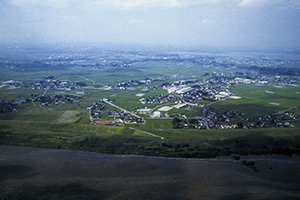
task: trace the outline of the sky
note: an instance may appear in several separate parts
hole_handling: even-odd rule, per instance
[[[265,48],[300,49],[300,0],[0,0],[0,43],[95,43],[130,44],[203,47],[230,48]]]

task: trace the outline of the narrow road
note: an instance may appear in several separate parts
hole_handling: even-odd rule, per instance
[[[295,109],[295,106],[291,107],[281,111],[279,111],[276,113],[275,114],[283,113],[287,111]]]
[[[34,104],[34,100],[32,100],[31,103],[32,103],[35,108],[37,106]]]
[[[124,109],[110,102],[105,99],[103,99],[104,102],[114,107],[127,113],[138,118],[142,118],[141,117],[133,113],[131,113],[131,112]]]
[[[141,130],[131,127],[128,128],[130,129],[142,132],[151,136],[159,138],[163,140],[164,139],[166,139],[164,137],[156,135],[152,133],[145,131]]]
[[[242,120],[246,122],[248,122],[248,121],[237,114],[236,115],[237,117]]]
[[[75,75],[83,79],[91,82],[93,83],[96,82],[92,80],[84,77],[80,75]]]
[[[48,87],[42,95],[42,97],[45,96],[46,92],[47,93],[49,89]]]
[[[206,104],[207,107],[218,102],[219,100],[215,101],[214,101],[208,104]],[[225,97],[224,100],[226,99]]]

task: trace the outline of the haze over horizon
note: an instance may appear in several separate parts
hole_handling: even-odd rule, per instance
[[[0,4],[0,43],[79,43],[110,43],[148,45],[181,46],[227,48],[291,48],[300,49],[300,0],[87,0],[83,1],[79,0],[2,0]]]

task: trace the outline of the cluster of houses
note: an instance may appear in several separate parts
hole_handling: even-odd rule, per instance
[[[80,102],[80,98],[79,96],[69,95],[61,95],[49,96],[45,96],[34,94],[35,95],[31,95],[31,97],[25,99],[21,98],[11,99],[13,100],[8,99],[4,99],[0,100],[0,113],[14,112],[17,111],[20,106],[25,103],[32,103],[35,107],[37,102],[39,103],[38,105],[42,107],[46,106],[57,105],[68,103],[76,103]]]
[[[237,84],[249,84],[253,83],[257,84],[278,83],[279,80],[291,84],[298,80],[297,78],[287,77],[266,77],[264,76],[252,78],[251,79],[250,74],[242,72],[235,72],[221,73],[215,72],[211,74],[207,73],[204,75],[211,78],[202,81],[194,79],[177,81],[173,83],[163,83],[160,87],[165,90],[167,90],[168,94],[160,94],[153,97],[143,98],[139,99],[141,104],[156,104],[173,103],[181,105],[187,103],[191,104],[194,106],[198,106],[198,103],[203,100],[215,101],[224,99],[228,98],[239,99],[242,97],[235,96],[227,89],[230,87]],[[243,78],[235,77],[239,76]],[[228,118],[225,120],[229,120]]]
[[[94,102],[93,106],[87,109],[91,110],[90,111],[90,120],[93,122],[98,124],[115,125],[133,124],[140,123],[144,123],[144,118],[133,116],[122,110],[110,111],[104,111],[105,109],[105,103],[103,100],[99,100],[99,101]],[[104,112],[105,113],[107,113],[107,117],[103,117]]]
[[[182,99],[179,96],[175,95],[168,95],[160,94],[154,97],[146,98],[139,99],[140,103],[143,104],[161,104],[174,101],[175,100],[179,101]]]
[[[223,114],[218,114],[216,109],[211,108],[207,108],[205,111],[206,116],[204,120],[202,120],[204,123],[208,121],[208,122],[212,122],[214,123],[209,124],[209,128],[220,128],[224,129],[233,128],[258,128],[279,127],[288,127],[292,126],[289,121],[298,120],[300,119],[298,115],[297,115],[292,112],[285,112],[286,116],[284,115],[272,114],[259,117],[255,118],[246,118],[244,119],[240,116],[244,116],[244,114],[233,110],[234,111],[228,111]],[[233,124],[234,125],[220,125],[217,123],[221,122],[225,122],[229,123],[234,120],[236,121],[236,120],[240,121],[237,125]],[[201,116],[199,119],[201,120]]]
[[[4,81],[1,83],[0,88],[5,87],[7,87],[8,91],[9,90],[20,88],[24,88],[25,87],[25,83],[24,85],[23,81],[7,80],[9,81]]]
[[[98,101],[94,102],[93,106],[89,108],[90,110],[90,119],[100,119],[101,117],[101,112],[104,108],[104,105],[102,101]]]
[[[162,81],[165,79],[160,77],[158,78],[148,78],[141,80],[131,80],[127,82],[122,82],[117,84],[115,88],[120,89],[129,89],[136,86],[143,85],[148,85],[154,82],[158,81]]]
[[[205,107],[204,114],[204,116],[197,116],[197,123],[195,128],[202,129],[214,129],[212,128],[221,129],[230,129],[241,128],[236,124],[230,124],[231,121],[236,118],[236,116],[238,112],[236,111],[229,111],[222,114],[219,114],[215,108]],[[228,124],[220,124],[220,122],[225,122]]]
[[[28,100],[20,98],[15,98],[17,99],[0,99],[0,113],[3,113],[14,112],[18,110],[18,106],[22,104],[23,103],[27,102]]]
[[[299,120],[299,116],[291,112],[286,113],[287,116],[281,115],[268,115],[256,118],[250,118],[244,119],[245,122],[240,121],[239,123],[230,124],[230,121],[235,120],[239,120],[237,117],[239,113],[236,111],[230,111],[226,112],[222,115],[218,114],[215,109],[207,108],[205,111],[205,116],[198,116],[194,119],[186,120],[181,116],[180,124],[179,128],[185,128],[208,129],[226,129],[249,128],[257,128],[280,127],[291,127],[290,118],[294,120]],[[228,123],[224,124],[221,124],[222,121]]]
[[[127,124],[132,124],[143,123],[145,122],[143,118],[139,118],[130,116],[128,116],[122,119],[118,119],[118,123]],[[115,123],[114,121],[113,123]]]
[[[275,81],[282,85],[297,86],[296,84],[300,79],[298,75],[298,77],[296,76],[275,76],[275,78],[273,78]]]
[[[218,100],[224,98],[231,95],[227,88],[233,84],[232,82],[224,78],[212,78],[207,81],[207,83],[203,83],[197,80],[191,81],[192,80],[186,81],[178,81],[171,84],[167,84],[165,83],[161,85],[161,89],[167,90],[168,94],[160,94],[154,97],[140,99],[141,104],[160,104],[169,102],[182,103],[191,103],[195,104],[203,100]]]
[[[276,127],[290,127],[291,125],[292,124],[288,121],[299,120],[299,116],[291,112],[287,112],[286,115],[278,115],[273,114],[267,115],[261,117],[255,118],[246,118],[246,121],[250,122],[248,126],[253,127],[259,128]]]
[[[75,83],[71,82],[68,80],[60,80],[56,78],[53,76],[49,76],[40,81],[32,83],[31,87],[32,89],[43,90],[51,89],[56,90],[73,90],[81,87],[80,84]]]
[[[38,105],[42,107],[46,106],[57,105],[68,103],[78,103],[80,102],[80,98],[79,96],[71,95],[63,95],[45,96],[36,94],[32,94],[31,97],[25,99],[21,98],[11,99],[1,99],[0,102],[0,113],[17,112],[20,107],[22,104],[27,103],[32,103],[35,107],[37,103],[38,101]]]
[[[231,124],[233,125],[225,124],[218,124],[212,121],[203,121],[199,120],[197,125],[195,125],[195,128],[202,129],[234,129],[239,128],[237,124]]]
[[[230,125],[224,124],[219,124],[209,119],[199,117],[198,119],[193,119],[187,120],[183,119],[183,120],[177,118],[177,120],[179,120],[178,124],[175,125],[173,121],[173,127],[176,128],[185,128],[202,129],[235,129],[240,127],[236,124]]]
[[[286,112],[285,114],[289,117],[293,119],[294,120],[299,120],[300,118],[300,116],[296,114],[293,112]],[[299,108],[300,108],[300,107],[299,106]]]
[[[286,83],[292,84],[296,79],[295,78],[273,77],[266,77],[250,78],[248,73],[241,72],[219,73],[216,72],[205,76],[211,77],[203,82],[194,79],[177,81],[173,83],[163,83],[160,88],[167,90],[169,94],[160,94],[154,97],[140,99],[141,104],[155,104],[174,103],[174,106],[164,106],[155,111],[152,109],[145,107],[141,107],[136,110],[137,113],[149,115],[152,118],[168,118],[173,117],[166,112],[178,106],[179,108],[184,107],[188,108],[189,107],[198,106],[199,101],[206,100],[214,101],[229,98],[240,99],[240,97],[236,96],[229,92],[228,88],[237,84],[250,84],[254,83],[259,84],[264,84],[277,82],[284,79]],[[253,119],[253,118],[242,119],[237,111],[230,111],[220,114],[214,109],[208,107],[206,108],[204,118],[198,116],[197,123],[192,127],[194,128],[204,129],[209,128],[228,129],[232,129],[246,127],[250,128],[253,127],[274,127],[272,126],[287,127],[291,126],[289,122],[284,122],[285,119],[277,115],[269,115]],[[242,122],[238,124],[230,124],[231,120],[238,121],[243,121],[246,125],[244,126]],[[299,116],[289,113],[290,118],[296,118]],[[191,127],[189,123],[184,124],[183,120],[183,127]],[[182,119],[186,118],[183,113],[182,116],[178,116]],[[244,78],[235,78],[238,75]],[[220,122],[224,122],[227,124],[220,124]]]
[[[78,103],[80,102],[80,98],[79,96],[71,95],[56,95],[54,96],[39,96],[34,98],[34,101],[36,101],[40,102],[40,106],[45,106],[58,105],[68,103]]]
[[[13,80],[3,81],[0,86],[0,88],[5,87],[10,90],[12,89],[25,88],[29,88],[35,90],[50,90],[48,89],[57,90],[73,90],[81,87],[86,85],[82,82],[74,83],[68,80],[60,80],[56,78],[53,76],[48,76],[40,81],[34,82],[30,84],[26,83],[22,82],[24,81],[19,81]]]

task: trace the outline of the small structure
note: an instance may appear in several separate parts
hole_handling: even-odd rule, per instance
[[[179,109],[189,104],[185,103],[181,103],[183,104],[178,104],[174,106],[174,108]]]
[[[174,93],[181,88],[177,87],[170,87],[172,88],[168,88],[168,93]]]
[[[266,93],[273,94],[274,92],[273,91],[265,90]]]
[[[144,88],[140,90],[143,91],[145,92],[151,90],[148,88]]]
[[[85,92],[83,91],[78,91],[77,90],[76,95],[84,95]]]
[[[159,111],[156,111],[152,113],[150,117],[153,118],[160,118],[161,114]]]
[[[175,107],[171,106],[163,106],[163,107],[158,109],[158,111],[166,111],[166,112],[171,110]]]
[[[228,98],[235,99],[241,99],[241,97],[237,96],[231,96]]]
[[[177,94],[185,94],[194,90],[195,89],[190,87],[187,87],[177,90],[176,91]]]
[[[222,91],[218,93],[221,95],[228,96],[230,96],[230,93]]]
[[[142,97],[146,94],[139,93],[134,96],[141,97]]]
[[[149,114],[154,110],[146,107],[144,108],[138,108],[137,111],[138,114]]]
[[[280,103],[272,102],[269,103],[272,105],[276,105],[277,106],[282,105]]]
[[[220,100],[226,97],[227,96],[221,95],[217,94],[219,95],[215,95],[215,99],[218,100]]]

